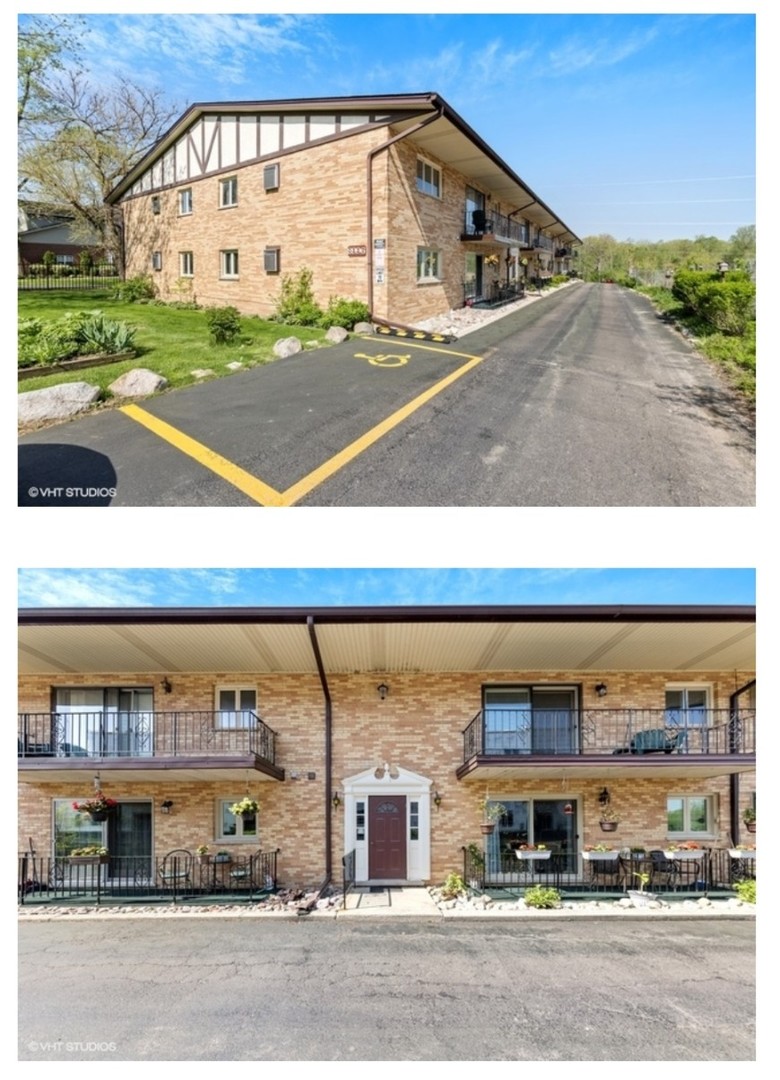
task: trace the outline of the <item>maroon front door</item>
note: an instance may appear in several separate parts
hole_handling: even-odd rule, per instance
[[[373,880],[406,879],[406,796],[387,796],[369,796],[369,878]]]

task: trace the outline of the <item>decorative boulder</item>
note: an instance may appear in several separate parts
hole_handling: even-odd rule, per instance
[[[26,424],[49,420],[67,419],[87,410],[100,396],[100,388],[84,382],[72,382],[18,394],[18,420],[20,424]]]
[[[346,329],[338,326],[334,326],[329,328],[326,334],[326,340],[332,343],[341,343],[347,339],[349,335]]]
[[[374,334],[374,329],[371,323],[365,322],[357,322],[352,331],[357,334]]]
[[[274,355],[278,357],[282,358],[294,355],[302,351],[302,345],[300,340],[296,337],[290,337],[277,340],[273,347]]]
[[[134,369],[125,373],[108,386],[108,390],[116,397],[130,398],[147,396],[160,390],[168,385],[168,381],[163,377],[147,369]]]

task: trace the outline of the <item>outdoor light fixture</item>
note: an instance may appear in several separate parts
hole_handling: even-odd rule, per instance
[[[332,797],[332,802],[333,808],[337,810],[341,804],[341,800],[339,795],[337,791]]]
[[[563,811],[564,815],[572,815],[574,813],[572,804],[567,802],[564,806]]]
[[[378,685],[377,690],[380,700],[384,701],[388,695],[389,689],[388,685],[386,683],[382,683]]]
[[[595,691],[599,697],[604,697],[607,693],[607,684],[601,682],[595,686]]]
[[[170,814],[173,804],[172,800],[167,799],[161,803],[161,812],[165,814]]]
[[[172,685],[170,681],[167,676],[162,679],[161,684],[160,684],[165,694],[170,694],[172,691]]]
[[[609,791],[605,786],[601,791],[598,797],[598,800],[601,806],[603,807],[609,804],[611,800]]]
[[[442,801],[442,797],[438,791],[436,791],[433,797],[433,801],[438,810],[440,806]]]

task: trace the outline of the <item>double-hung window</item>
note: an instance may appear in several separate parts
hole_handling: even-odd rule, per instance
[[[216,688],[216,707],[215,726],[220,729],[242,729],[254,727],[257,721],[257,692],[254,687],[236,686],[222,686]]]
[[[180,276],[185,277],[192,277],[194,274],[194,259],[192,251],[183,251],[179,253],[180,267]]]
[[[187,188],[180,191],[178,197],[179,215],[188,215],[192,213],[193,209],[192,188]]]
[[[237,177],[231,177],[220,181],[220,207],[223,208],[237,205],[238,201],[238,184]]]
[[[221,278],[238,278],[239,274],[239,255],[238,250],[224,250],[220,252],[220,274]]]
[[[417,278],[418,282],[428,282],[439,281],[441,278],[441,253],[437,249],[427,248],[417,248]]]
[[[417,158],[417,165],[416,182],[418,191],[436,198],[441,198],[442,188],[440,169],[423,159]]]

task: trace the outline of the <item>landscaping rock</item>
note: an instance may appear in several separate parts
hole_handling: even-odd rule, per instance
[[[365,322],[359,322],[354,325],[353,332],[357,334],[374,334],[374,329],[371,323]]]
[[[127,398],[142,397],[155,393],[168,385],[167,379],[147,369],[134,369],[126,373],[110,384],[108,389],[114,396]]]
[[[82,382],[71,382],[41,389],[25,392],[18,395],[18,420],[21,425],[50,420],[67,419],[85,411],[100,398],[100,387]]]
[[[226,367],[230,370],[235,371],[243,368],[244,364],[238,361],[234,361],[227,364]]]
[[[329,328],[326,334],[326,340],[336,344],[344,342],[349,337],[347,330],[341,327],[335,326],[330,328]]]
[[[302,345],[300,340],[296,337],[290,337],[277,340],[273,347],[274,355],[281,358],[292,356],[302,351]]]
[[[214,375],[214,371],[211,369],[195,369],[190,373],[193,377],[201,379]]]

